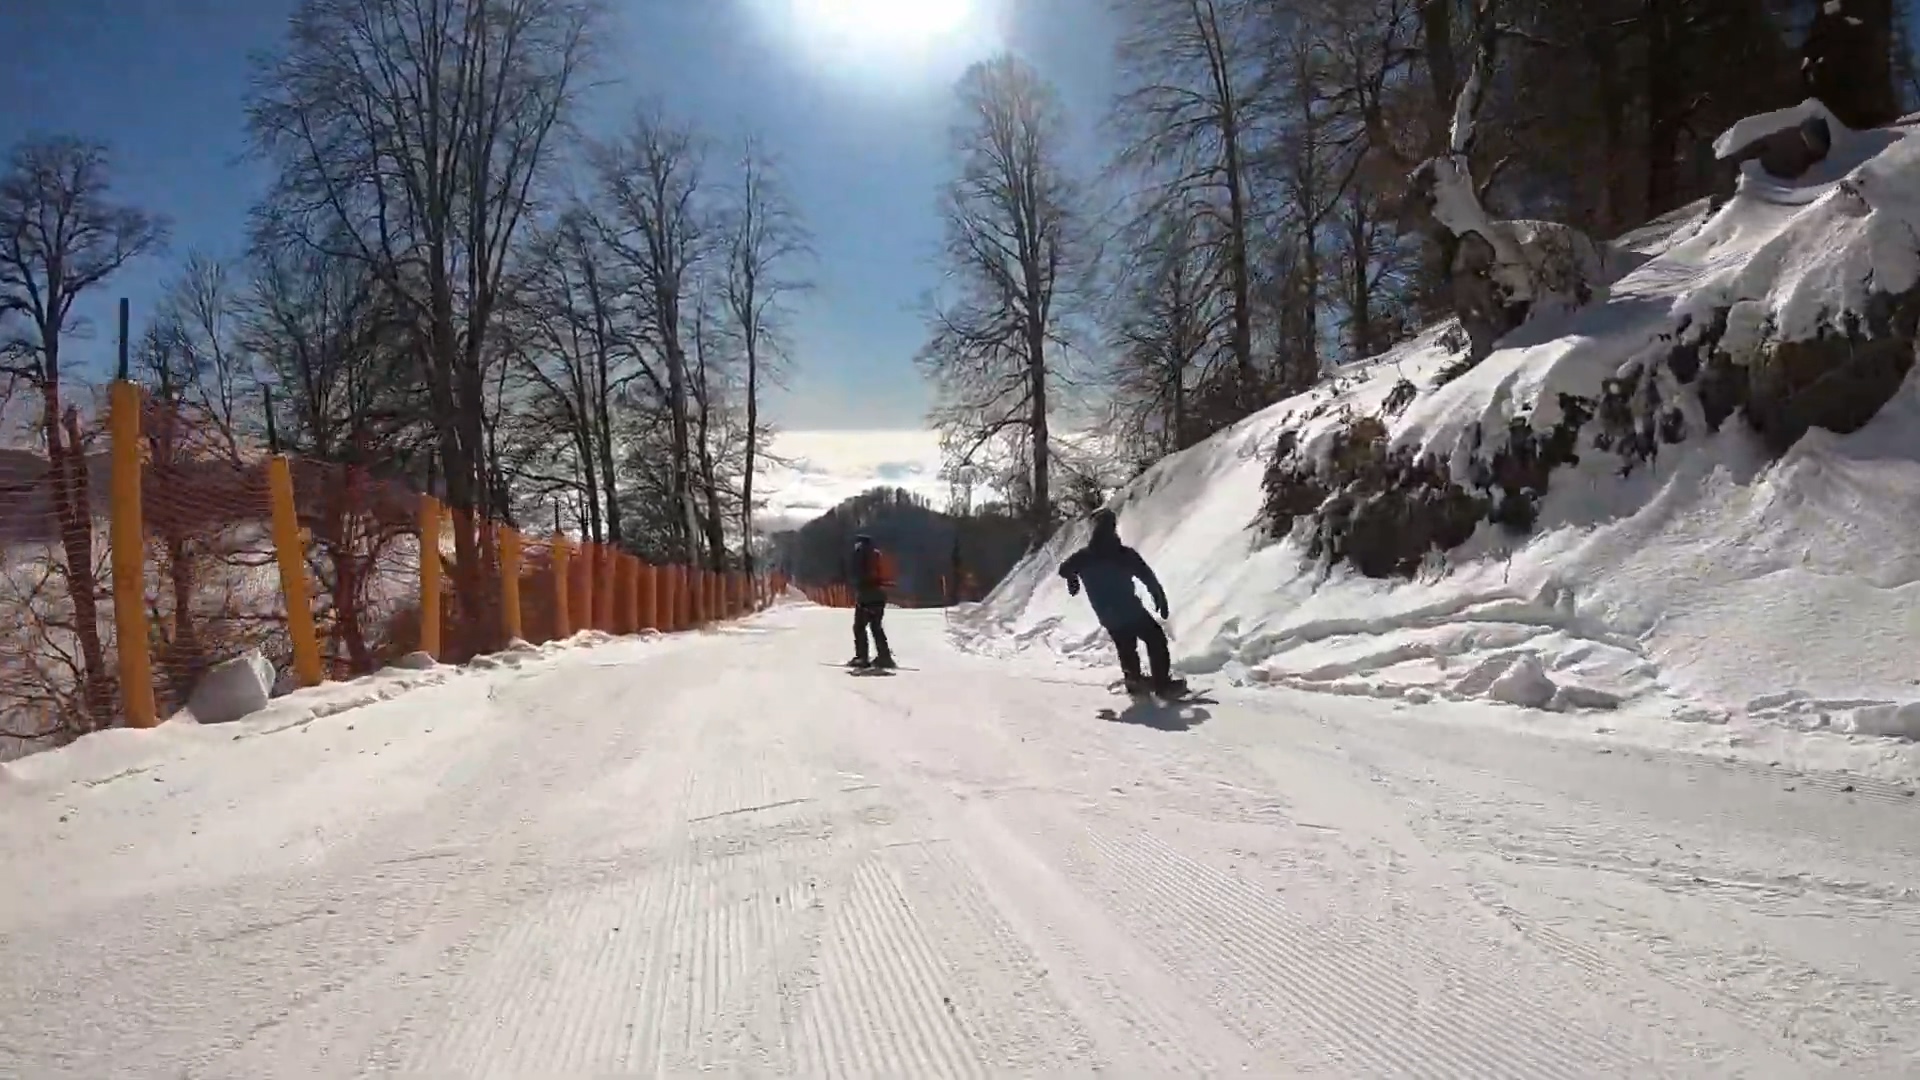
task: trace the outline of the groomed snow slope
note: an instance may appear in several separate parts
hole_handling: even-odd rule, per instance
[[[1496,433],[1521,414],[1543,429],[1558,419],[1559,393],[1597,397],[1604,381],[1729,307],[1731,333],[1804,341],[1863,305],[1869,288],[1899,292],[1920,276],[1920,140],[1906,130],[1840,134],[1832,159],[1800,185],[1768,179],[1749,169],[1738,195],[1712,214],[1702,207],[1634,238],[1644,261],[1613,286],[1609,299],[1556,321],[1527,326],[1467,375],[1432,390],[1436,375],[1455,358],[1438,329],[1342,375],[1334,386],[1275,406],[1207,443],[1164,461],[1116,498],[1122,536],[1148,558],[1170,590],[1177,666],[1238,680],[1408,700],[1496,700],[1566,712],[1618,711],[1563,720],[1568,730],[1623,729],[1646,739],[1907,777],[1920,768],[1920,493],[1920,369],[1866,429],[1844,437],[1817,429],[1774,462],[1738,419],[1710,437],[1691,404],[1688,439],[1621,478],[1618,458],[1581,444],[1582,464],[1555,473],[1534,534],[1517,540],[1490,525],[1411,582],[1386,582],[1309,564],[1298,538],[1271,545],[1260,534],[1261,481],[1275,438],[1292,428],[1307,452],[1323,454],[1347,416],[1382,415],[1394,444],[1434,452],[1464,478],[1475,425]],[[1069,597],[1055,571],[1062,555],[1085,539],[1085,523],[1066,529],[971,613],[963,632],[973,649],[1004,654],[1035,648],[1108,664],[1112,654],[1082,601]],[[1403,377],[1420,395],[1397,416],[1382,408]]]
[[[1226,689],[1179,709],[1133,706],[1072,667],[981,659],[949,647],[941,612],[898,612],[888,620],[907,672],[856,678],[831,666],[845,655],[849,613],[792,604],[720,632],[524,653],[477,671],[441,669],[293,696],[254,721],[101,735],[0,769],[0,1075],[25,1077],[606,1076],[1410,1076],[1473,1078],[1911,1076],[1920,1060],[1920,905],[1911,886],[1920,812],[1909,790],[1843,778],[1534,737],[1485,708]]]

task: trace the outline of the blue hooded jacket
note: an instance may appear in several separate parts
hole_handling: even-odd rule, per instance
[[[1117,519],[1111,511],[1102,509],[1094,514],[1092,535],[1086,545],[1065,559],[1059,569],[1059,575],[1067,580],[1070,594],[1077,594],[1081,585],[1085,586],[1088,601],[1102,625],[1109,628],[1138,625],[1150,618],[1136,593],[1133,584],[1136,578],[1146,585],[1157,610],[1164,617],[1168,609],[1166,596],[1154,572],[1137,551],[1121,542],[1117,530]]]

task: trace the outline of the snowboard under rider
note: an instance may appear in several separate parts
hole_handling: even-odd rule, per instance
[[[1168,640],[1162,628],[1143,606],[1133,587],[1136,578],[1146,585],[1160,618],[1168,617],[1168,602],[1159,580],[1141,555],[1119,539],[1116,514],[1103,508],[1092,515],[1092,534],[1085,546],[1063,560],[1058,572],[1067,582],[1070,595],[1077,595],[1084,584],[1090,607],[1116,647],[1128,691],[1179,692],[1188,684],[1171,676]],[[1145,644],[1151,668],[1151,677],[1142,676],[1138,647]]]
[[[896,666],[883,625],[888,589],[894,585],[890,558],[874,544],[870,535],[856,535],[847,579],[854,592],[854,623],[855,655],[847,666],[859,668],[892,669]],[[869,631],[872,637],[875,652],[869,661]]]

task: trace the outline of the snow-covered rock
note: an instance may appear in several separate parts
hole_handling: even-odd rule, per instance
[[[203,724],[224,724],[245,718],[267,708],[276,682],[276,673],[272,664],[256,649],[213,666],[202,676],[190,696],[186,710],[193,720]]]
[[[1520,656],[1491,684],[1487,692],[1490,699],[1525,708],[1543,709],[1552,704],[1559,688],[1547,675],[1537,655],[1528,653]]]

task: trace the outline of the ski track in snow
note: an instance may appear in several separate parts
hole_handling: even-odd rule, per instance
[[[1002,1077],[1006,1075],[1464,1077],[1913,1075],[1920,1049],[1908,1019],[1920,1001],[1920,806],[1891,785],[1441,721],[1402,702],[1215,688],[1205,704],[1133,706],[1102,689],[1103,674],[1011,665],[953,651],[939,612],[898,612],[889,627],[915,673],[857,681],[818,662],[844,647],[845,614],[794,605],[719,632],[558,653],[511,668],[459,673],[391,700],[240,739],[201,738],[49,783],[0,786],[0,1073],[8,1076],[659,1075]]]

